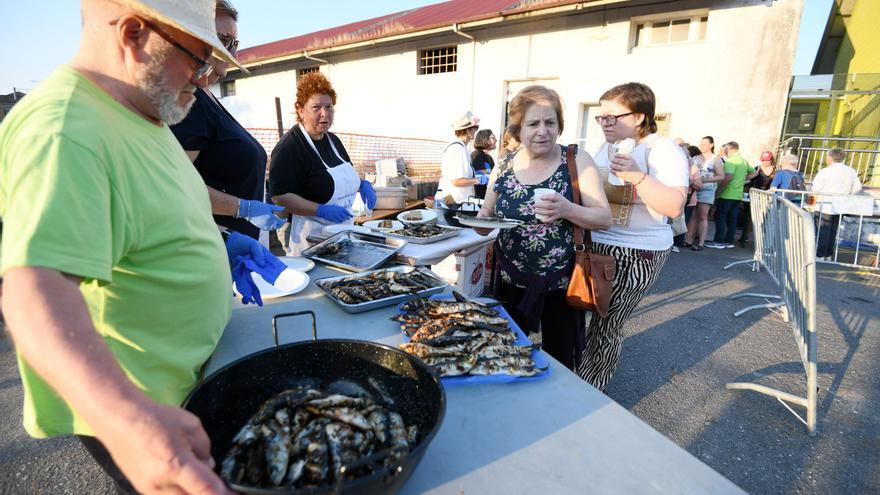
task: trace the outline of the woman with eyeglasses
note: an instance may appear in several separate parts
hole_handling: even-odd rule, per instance
[[[586,349],[580,360],[577,374],[602,391],[611,378],[620,356],[622,327],[646,292],[656,281],[673,244],[673,234],[667,219],[681,215],[689,183],[689,164],[672,139],[658,136],[655,118],[655,95],[645,84],[632,82],[611,88],[600,97],[601,114],[595,118],[602,127],[606,141],[594,156],[602,175],[612,214],[612,224],[610,229],[592,232],[592,251],[615,257],[616,270],[608,314],[604,318],[593,312],[586,336]],[[628,153],[615,152],[617,143],[625,139],[633,139],[636,146]],[[621,187],[608,182],[608,174],[614,174],[624,182]]]
[[[170,128],[192,161],[208,188],[215,223],[257,239],[261,230],[273,230],[283,225],[285,220],[274,213],[285,208],[263,202],[267,156],[265,150],[253,136],[239,124],[207,88],[200,88],[194,92],[196,99],[186,119]],[[215,22],[219,40],[235,56],[238,48],[237,31],[238,12],[228,0],[217,0]],[[206,75],[208,85],[214,84],[227,74],[227,64],[214,60],[214,70]]]

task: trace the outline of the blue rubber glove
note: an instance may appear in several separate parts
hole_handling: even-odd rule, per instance
[[[242,303],[246,305],[252,303],[262,306],[263,304],[260,293],[251,275],[251,271],[243,260],[250,256],[235,256],[234,264],[232,271],[232,277],[237,291],[242,297]]]
[[[256,240],[250,237],[231,230],[225,244],[231,269],[236,267],[238,257],[249,256],[258,266],[262,266],[266,264],[266,259],[270,256],[272,256],[270,252]]]
[[[272,254],[267,254],[265,264],[259,266],[249,255],[238,257],[238,262],[236,266],[243,265],[250,271],[259,274],[267,283],[274,284],[278,277],[287,267],[283,262]]]
[[[236,217],[245,219],[262,230],[273,230],[279,228],[286,222],[285,218],[278,217],[275,212],[283,211],[285,207],[268,204],[255,200],[250,200],[240,199],[238,211]]]
[[[376,192],[371,183],[365,180],[361,180],[360,187],[360,195],[362,200],[366,206],[366,209],[373,210],[377,200],[377,196]]]
[[[340,206],[323,204],[318,206],[316,213],[318,217],[329,222],[338,224],[345,222],[352,218],[352,214],[346,209]]]
[[[482,185],[487,185],[489,181],[489,176],[485,174],[477,174],[476,178],[479,180],[479,184]]]

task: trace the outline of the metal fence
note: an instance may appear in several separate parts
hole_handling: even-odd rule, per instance
[[[739,294],[733,298],[752,296],[768,298],[768,304],[752,306],[736,312],[736,317],[754,308],[780,308],[783,319],[791,325],[806,374],[807,389],[805,397],[781,391],[771,387],[749,382],[734,382],[726,384],[729,390],[751,390],[775,397],[806,426],[810,435],[815,435],[817,400],[816,304],[815,254],[816,250],[816,235],[812,216],[791,201],[771,192],[752,189],[750,194],[755,244],[755,256],[750,262],[754,263],[754,269],[763,266],[771,276],[779,290],[779,294]],[[806,420],[788,405],[793,404],[806,408]]]
[[[880,184],[880,142],[879,138],[844,138],[805,136],[792,136],[781,142],[778,148],[778,156],[788,153],[795,154],[799,160],[799,169],[804,175],[807,181],[811,181],[814,176],[825,164],[825,159],[829,150],[836,147],[844,149],[847,153],[847,158],[845,162],[856,170],[862,183],[867,185]]]
[[[880,274],[880,199],[867,194],[850,195],[840,194],[829,194],[809,191],[773,190],[778,194],[799,205],[813,216],[816,230],[816,237],[820,244],[827,238],[834,253],[816,260],[820,263],[851,267]]]
[[[374,172],[376,160],[392,158],[403,158],[406,164],[408,176],[417,181],[428,181],[440,179],[440,161],[444,150],[448,143],[438,140],[345,133],[334,133],[341,140],[354,166],[361,176],[368,172]],[[269,155],[279,140],[277,129],[265,128],[248,128],[248,130],[266,150]]]

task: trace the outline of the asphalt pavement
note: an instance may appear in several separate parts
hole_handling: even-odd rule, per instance
[[[728,261],[751,257],[751,251],[738,248],[724,250],[684,251],[670,255],[659,280],[627,323],[620,364],[605,393],[644,421],[750,493],[880,493],[880,319],[880,276],[820,265],[817,271],[818,301],[819,408],[817,436],[809,437],[804,426],[775,399],[750,391],[726,391],[725,382],[754,381],[803,396],[806,390],[805,376],[790,325],[768,310],[755,310],[736,319],[732,312],[756,302],[728,297],[743,292],[774,292],[773,282],[765,272],[753,273],[747,264],[722,271]],[[0,494],[112,494],[112,484],[73,438],[33,440],[21,428],[22,388],[8,335],[0,331]]]

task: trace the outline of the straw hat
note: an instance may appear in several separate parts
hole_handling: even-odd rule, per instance
[[[217,37],[215,22],[215,16],[216,0],[112,0],[113,2],[129,8],[145,17],[165,25],[171,26],[196,38],[212,47],[214,56],[237,67],[245,72],[248,72],[238,61],[223,45]]]
[[[474,126],[477,126],[479,122],[479,119],[473,115],[471,111],[466,112],[466,113],[454,120],[452,127],[454,131],[464,130]]]

